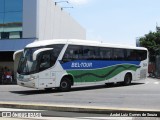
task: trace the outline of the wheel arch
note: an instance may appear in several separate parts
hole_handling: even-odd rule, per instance
[[[74,84],[74,78],[72,74],[66,74],[62,76],[61,80],[61,82],[63,78],[68,78],[71,82],[72,87]]]
[[[123,85],[126,86],[130,85],[133,79],[133,77],[132,72],[126,72],[124,78]]]
[[[133,78],[133,73],[130,71],[129,71],[125,73],[124,78],[126,75],[130,75],[131,79],[132,82]]]

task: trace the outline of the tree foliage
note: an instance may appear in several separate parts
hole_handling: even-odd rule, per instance
[[[154,60],[155,56],[160,55],[160,32],[149,32],[149,33],[145,35],[145,36],[140,38],[140,44],[142,47],[146,47],[148,49],[150,56],[150,60],[153,61],[153,58]]]

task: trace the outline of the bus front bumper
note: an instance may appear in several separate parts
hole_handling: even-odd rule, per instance
[[[24,87],[35,88],[36,88],[35,81],[35,80],[24,82],[26,81],[23,81],[17,80],[17,84]]]

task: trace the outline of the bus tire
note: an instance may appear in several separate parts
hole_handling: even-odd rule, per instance
[[[62,78],[59,89],[60,91],[65,92],[69,91],[71,88],[71,82],[67,77],[63,77],[65,78]]]
[[[131,84],[132,79],[132,75],[129,73],[127,73],[124,78],[124,80],[123,84],[126,86]]]

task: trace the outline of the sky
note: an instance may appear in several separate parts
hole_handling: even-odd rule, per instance
[[[91,40],[95,40],[107,43],[119,44],[135,46],[136,44],[136,38],[144,36],[144,35],[149,33],[150,31],[155,32],[156,30],[156,25],[157,23],[160,27],[160,0],[68,0],[70,4],[64,3],[59,6],[66,7],[75,7],[72,9],[65,9],[65,11],[69,13],[81,26],[86,29],[86,39]]]

